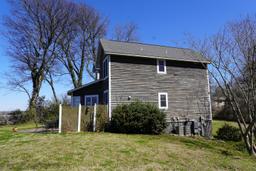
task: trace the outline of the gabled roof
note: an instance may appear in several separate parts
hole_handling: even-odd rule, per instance
[[[125,42],[102,39],[101,38],[100,42],[104,51],[105,55],[113,55],[132,56],[141,57],[154,58],[158,58],[170,60],[180,61],[195,62],[206,63],[210,63],[210,61],[198,53],[190,49],[165,46],[156,45],[139,43],[135,42]]]

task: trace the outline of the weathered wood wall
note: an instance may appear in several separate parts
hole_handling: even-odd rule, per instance
[[[80,99],[81,105],[85,105],[85,95],[99,95],[99,103],[102,104],[103,104],[103,94],[104,90],[107,90],[108,88],[108,79],[104,80],[103,80],[94,84],[92,84],[83,88],[80,89],[73,92],[73,96],[80,96]]]
[[[115,56],[111,55],[111,90],[112,110],[119,104],[124,103],[128,103],[134,100],[138,99],[140,100],[154,103],[158,105],[158,92],[168,92],[168,109],[166,110],[167,116],[167,121],[173,120],[173,118],[186,119],[192,119],[199,120],[200,117],[206,120],[211,120],[208,93],[207,69],[200,63],[170,61],[166,61],[167,74],[157,74],[157,63],[156,59],[154,59],[135,57]],[[133,99],[128,100],[129,95]]]

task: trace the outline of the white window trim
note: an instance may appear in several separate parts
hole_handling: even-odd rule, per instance
[[[157,73],[160,74],[167,74],[166,64],[166,60],[162,59],[157,59]],[[159,71],[159,62],[160,60],[164,61],[164,71]]]
[[[168,109],[168,93],[164,92],[160,92],[159,94],[158,92],[158,99],[159,109]],[[165,95],[166,97],[166,107],[162,107],[161,104],[161,95]]]
[[[102,66],[103,64],[103,75],[104,77],[103,78],[104,80],[108,78],[109,76],[109,70],[108,73],[105,77],[104,73],[105,65],[104,64],[106,60],[107,62],[107,66],[109,62],[109,56],[106,56],[104,60],[103,61]],[[109,66],[108,67],[109,69]]]
[[[96,100],[96,104],[99,104],[99,95],[95,95],[97,94],[93,95],[85,95],[84,100],[84,104],[86,107],[86,98],[87,98],[90,97],[88,98],[96,97],[97,101]]]
[[[110,92],[107,90],[106,89],[103,93],[103,102],[105,99],[104,98],[104,94]],[[109,96],[108,98],[108,105],[109,103]]]

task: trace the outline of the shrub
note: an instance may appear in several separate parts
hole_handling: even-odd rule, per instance
[[[108,114],[108,110],[106,109],[108,109],[106,105],[97,105],[96,123],[96,131],[105,131],[105,129],[107,126],[109,119]]]
[[[46,128],[54,128],[58,127],[58,119],[59,107],[57,103],[51,103],[49,104],[43,108],[41,115],[40,113],[41,119],[40,117],[40,122],[44,124]]]
[[[46,128],[54,128],[58,126],[58,113],[59,107],[57,103],[53,101],[49,101],[45,100],[45,97],[39,97],[37,100],[36,106],[34,110],[27,111],[34,117],[34,121],[44,124]]]
[[[81,130],[86,131],[92,131],[92,114],[93,110],[92,107],[82,106],[81,117]]]
[[[5,115],[1,115],[0,113],[0,125],[6,125],[7,123],[7,119]]]
[[[213,119],[219,120],[234,121],[236,120],[235,115],[234,117],[233,112],[231,108],[227,105],[225,105],[221,110],[217,111],[215,111],[213,115]]]
[[[30,115],[26,112],[24,112],[20,110],[16,110],[9,113],[10,118],[9,116],[9,121],[13,124],[17,124],[24,123],[30,120],[31,120],[31,119]]]
[[[112,111],[112,116],[110,124],[110,128],[109,128],[111,132],[124,133],[128,133],[149,134],[159,134],[164,130],[166,126],[165,117],[165,113],[157,108],[158,107],[153,104],[136,101],[129,104],[125,104],[119,105]]]
[[[223,127],[219,128],[218,132],[217,130],[217,134],[216,138],[218,139],[230,141],[240,141],[241,139],[241,134],[239,128],[237,128],[233,126],[226,124]]]
[[[78,121],[78,107],[69,106],[63,105],[62,108],[62,122],[61,120],[62,126],[62,131],[67,132],[73,131],[77,131]],[[82,129],[82,126],[81,127]]]
[[[96,130],[97,132],[104,131],[107,126],[108,122],[108,115],[107,106],[105,105],[97,105],[96,122]],[[81,129],[85,131],[92,131],[93,129],[93,114],[94,108],[92,107],[82,107],[81,124]]]
[[[62,120],[62,130],[67,132],[68,131],[77,131],[78,123],[78,105],[77,107],[67,106],[63,105]],[[93,119],[94,107],[82,106],[81,111],[81,131],[93,131]],[[108,122],[108,119],[107,106],[103,105],[97,105],[96,122],[96,130],[97,132],[104,131]]]

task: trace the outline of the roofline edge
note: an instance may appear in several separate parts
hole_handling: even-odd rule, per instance
[[[139,55],[124,53],[117,53],[109,52],[104,50],[105,54],[108,55],[120,55],[134,57],[142,57],[149,58],[158,59],[162,59],[174,61],[192,62],[201,63],[205,63],[210,64],[211,62],[210,60],[206,60],[202,61],[198,60],[199,61],[191,60],[177,60],[171,59],[167,57],[161,57],[151,56],[143,55]]]

